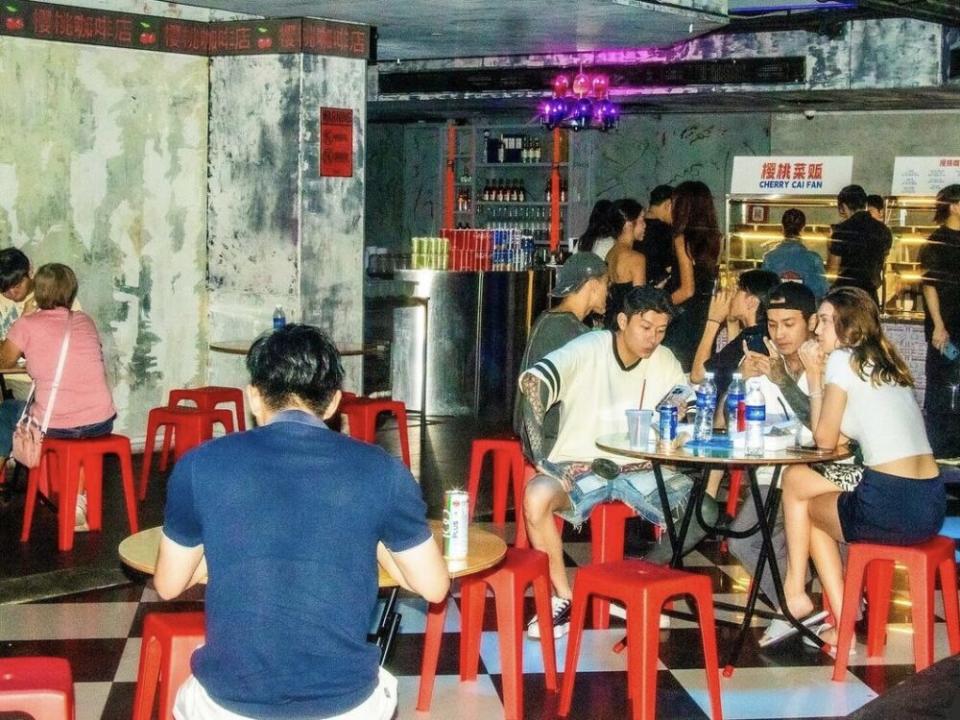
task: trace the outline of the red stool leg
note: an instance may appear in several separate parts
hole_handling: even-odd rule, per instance
[[[557,688],[557,675],[555,641],[552,630],[552,622],[547,625],[547,632],[544,632],[544,623],[540,622],[541,636],[541,643],[546,689],[555,692]],[[552,618],[552,605],[551,601],[552,591],[549,576],[549,565],[547,561],[544,565],[543,571],[533,580],[534,595],[538,618]],[[523,589],[521,588],[518,596],[513,599],[517,607],[523,607]],[[522,638],[523,629],[521,625],[520,631]]]
[[[518,443],[515,453],[513,455],[511,465],[511,479],[513,494],[515,521],[518,529],[523,510],[523,499],[525,484],[525,473],[526,463]]]
[[[733,517],[736,515],[737,509],[743,477],[743,470],[739,468],[730,469],[728,489],[725,511],[728,516]]]
[[[632,702],[632,716],[634,720],[651,720],[655,718],[657,683],[659,640],[659,618],[662,600],[649,591],[645,591],[641,600],[627,603],[628,667],[628,696]]]
[[[695,601],[700,625],[707,685],[711,706],[711,715],[713,720],[722,720],[722,712],[716,628],[713,607],[712,588],[709,582],[703,583],[692,594]]]
[[[444,598],[440,603],[430,603],[428,609],[423,655],[421,665],[421,675],[416,710],[423,712],[429,711],[439,656],[448,599]]]
[[[886,626],[888,621],[892,592],[892,587],[895,567],[893,561],[877,559],[868,564],[866,571],[866,590],[868,602],[868,616],[867,620],[868,628],[867,651],[868,657],[876,657],[883,653],[886,640]]]
[[[59,450],[53,453],[54,463],[51,468],[48,464],[48,473],[52,470],[57,478],[56,483],[60,490],[58,501],[58,550],[63,551],[68,551],[72,549],[74,542],[76,513],[79,473],[79,463],[72,452],[68,450],[64,452]]]
[[[99,449],[85,453],[85,447],[77,447],[73,452],[77,457],[74,464],[82,475],[87,497],[87,522],[90,530],[96,531],[102,529],[102,502],[103,456]]]
[[[518,493],[515,485],[515,497],[519,494],[519,499],[515,500],[516,504],[515,517],[515,523],[516,527],[514,545],[517,548],[529,548],[530,545],[526,530],[526,522],[523,507],[526,486],[530,479],[536,475],[536,469],[525,462],[522,468],[522,490]]]
[[[138,676],[135,692],[132,720],[152,720],[157,688],[159,680],[162,651],[161,644],[155,636],[150,638],[144,637],[141,646]]]
[[[156,440],[156,435],[159,423],[158,417],[152,409],[148,415],[148,419],[144,452],[142,461],[139,498],[141,501],[145,500],[151,467],[152,456]]]
[[[461,579],[461,608],[460,680],[465,681],[471,681],[477,679],[480,647],[487,584],[481,579],[468,577]]]
[[[475,513],[480,479],[485,451],[482,441],[474,440],[471,445],[471,454],[468,475],[468,480],[467,489],[469,501],[469,517],[472,522]]]
[[[583,631],[586,619],[587,603],[590,594],[589,589],[584,587],[585,583],[575,583],[571,612],[571,622],[568,640],[558,714],[561,718],[569,715],[572,703],[576,669],[578,663]],[[552,633],[552,627],[545,628],[541,624],[541,638],[547,632]]]
[[[39,466],[29,469],[22,530],[20,540],[23,543],[28,542],[31,531],[37,496],[39,492],[39,487],[41,474],[46,472],[48,460],[46,451],[42,451]]]
[[[624,556],[625,538],[625,521],[636,514],[630,507],[620,502],[613,502],[599,504],[590,515],[592,539],[592,563],[601,563],[622,560]],[[609,600],[596,594],[593,599],[593,611],[592,620],[594,629],[605,629],[609,627]]]
[[[493,522],[498,525],[503,526],[506,520],[506,511],[508,488],[512,459],[507,456],[502,448],[494,448],[493,455]]]
[[[856,544],[851,544],[849,548],[844,588],[843,605],[838,625],[838,637],[834,667],[832,679],[836,681],[844,681],[849,657],[849,651],[853,640],[855,620],[861,597],[867,561],[864,553],[860,551]]]
[[[908,569],[911,603],[911,609],[916,672],[920,672],[933,664],[933,624],[935,573],[924,553],[919,557],[908,564]]]
[[[939,563],[939,572],[945,619],[947,625],[950,653],[954,655],[960,653],[960,603],[958,603],[957,582],[957,570],[952,539],[947,549],[949,554]]]
[[[115,436],[116,453],[119,459],[125,506],[131,534],[138,532],[137,504],[134,483],[134,474],[132,460],[132,452],[129,438],[122,436]]]

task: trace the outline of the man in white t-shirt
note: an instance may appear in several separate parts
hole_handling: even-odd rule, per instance
[[[671,351],[660,344],[674,311],[665,292],[651,287],[635,287],[626,295],[623,311],[617,316],[617,332],[601,331],[584,334],[540,360],[520,376],[519,385],[524,398],[521,410],[533,460],[540,473],[526,485],[524,511],[530,543],[549,556],[551,581],[554,587],[553,614],[555,637],[563,635],[569,627],[570,586],[565,572],[561,536],[553,521],[554,512],[579,527],[597,504],[615,499],[625,503],[650,522],[662,524],[664,520],[654,475],[648,464],[614,466],[613,477],[596,475],[594,461],[601,457],[618,465],[624,458],[598,450],[594,441],[600,435],[626,432],[626,409],[641,407],[651,409],[676,384],[686,383],[681,367]],[[685,475],[675,474],[666,481],[672,515],[681,517],[693,483]],[[557,438],[547,457],[543,451],[543,419],[548,409],[559,404],[561,409]],[[705,535],[696,521],[689,529],[685,550],[691,547]],[[704,503],[704,520],[710,525],[716,517],[716,503],[709,497]],[[540,637],[535,617],[527,627],[531,637]],[[668,541],[663,543],[661,563],[671,555]]]

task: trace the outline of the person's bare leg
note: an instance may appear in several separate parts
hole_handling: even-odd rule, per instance
[[[710,470],[706,487],[704,492],[711,497],[716,498],[718,493],[719,487],[724,474],[723,470]]]
[[[787,608],[794,617],[801,618],[813,611],[813,604],[806,592],[806,575],[808,562],[810,558],[812,521],[809,506],[811,499],[827,494],[836,495],[839,491],[837,486],[807,466],[790,466],[784,474],[783,495],[784,522],[787,543],[788,565],[784,583],[784,592]]]
[[[562,539],[553,518],[555,512],[569,507],[569,496],[555,479],[542,475],[537,475],[528,482],[525,491],[523,508],[527,533],[531,546],[547,554],[549,562],[550,578],[557,596],[566,599],[572,598],[572,591],[567,576],[564,562]]]
[[[838,493],[817,496],[808,503],[812,523],[810,539],[810,553],[816,567],[820,582],[829,601],[834,617],[838,621],[841,616],[843,597],[843,567],[839,549],[838,541],[843,539],[837,509]],[[837,638],[836,630],[832,629],[820,635],[824,641],[831,644],[836,644]]]

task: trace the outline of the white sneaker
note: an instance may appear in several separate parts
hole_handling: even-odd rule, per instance
[[[610,602],[609,611],[610,616],[626,620],[626,611],[624,607],[616,603]],[[670,629],[671,625],[671,618],[669,615],[661,613],[659,619],[659,629]]]
[[[569,629],[570,619],[571,601],[568,599],[552,596],[551,600],[552,610],[552,621],[554,638],[559,638],[568,633]],[[527,629],[528,636],[533,639],[537,639],[541,638],[538,616],[535,614],[528,624]]]
[[[89,527],[87,520],[87,508],[88,506],[86,493],[82,492],[77,495],[75,514],[75,532],[89,532]]]

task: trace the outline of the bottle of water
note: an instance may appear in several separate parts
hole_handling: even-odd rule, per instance
[[[714,373],[706,372],[703,382],[696,387],[696,414],[694,428],[694,440],[700,442],[709,442],[712,438],[717,396],[716,386],[714,382]]]
[[[745,414],[744,416],[746,390],[741,372],[734,372],[728,390],[726,398],[727,426],[729,434],[745,430]]]
[[[764,433],[766,401],[762,391],[759,379],[751,379],[747,386],[745,402],[746,434],[746,456],[762,456],[764,451]]]
[[[952,341],[948,341],[941,350],[941,352],[946,359],[951,362],[957,360],[960,355],[960,350]]]
[[[275,309],[273,316],[273,329],[278,330],[284,327],[286,323],[286,319],[284,311],[282,306],[278,305]]]

